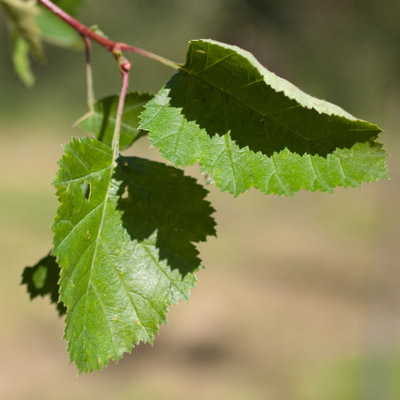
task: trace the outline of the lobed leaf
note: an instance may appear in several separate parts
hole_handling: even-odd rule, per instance
[[[117,361],[136,344],[141,341],[152,343],[161,323],[166,322],[167,307],[181,299],[188,299],[190,290],[196,283],[194,272],[200,268],[200,261],[193,243],[204,240],[207,235],[214,234],[214,222],[211,216],[213,210],[205,199],[207,191],[175,168],[133,157],[114,159],[110,148],[95,139],[84,138],[74,140],[65,146],[65,153],[61,161],[55,184],[60,203],[54,225],[54,253],[61,268],[60,298],[67,308],[65,336],[71,360],[75,362],[80,372],[92,371],[107,365],[110,359]]]
[[[153,146],[158,147],[162,155],[176,166],[186,166],[199,162],[203,173],[209,174],[221,190],[227,190],[235,196],[254,186],[267,194],[272,193],[291,196],[300,189],[328,191],[332,192],[336,186],[360,186],[362,182],[372,182],[386,177],[385,154],[380,145],[374,142],[380,130],[377,126],[357,119],[337,106],[309,96],[290,83],[267,70],[249,53],[236,47],[209,40],[190,41],[186,64],[146,106],[141,116],[140,128],[148,131]]]
[[[115,125],[119,96],[109,96],[94,103],[94,111],[83,116],[79,121],[77,125],[88,133],[94,134],[96,138],[109,146],[111,146]],[[139,122],[139,116],[144,109],[144,105],[154,96],[148,93],[142,93],[134,92],[127,95],[123,112],[120,136],[120,150],[130,147],[132,143],[142,136],[143,132],[138,128]]]

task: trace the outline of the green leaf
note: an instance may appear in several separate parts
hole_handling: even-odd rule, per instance
[[[59,295],[58,293],[59,287],[58,283],[60,270],[55,258],[55,257],[49,254],[38,262],[34,267],[26,267],[23,272],[21,283],[27,285],[27,290],[30,295],[30,298],[33,299],[39,296],[43,297],[49,295],[51,302],[57,305],[57,309],[60,315],[65,314],[66,310],[65,306],[59,301]]]
[[[129,235],[139,241],[143,241],[157,231],[157,240],[156,245],[161,259],[166,260],[173,269],[177,270],[184,276],[199,268],[201,262],[198,256],[198,252],[192,242],[198,242],[205,241],[208,235],[215,235],[215,222],[210,216],[214,210],[210,207],[210,203],[204,200],[207,191],[192,178],[185,177],[182,171],[164,164],[134,157],[120,157],[115,176],[117,180],[122,182],[119,193],[121,197],[119,201],[119,207],[123,212],[123,224]],[[175,302],[181,296],[188,301],[188,297],[183,291],[174,294]]]
[[[39,8],[37,7],[35,2],[19,0],[0,0],[0,5],[4,12],[7,19],[11,26],[14,35],[21,37],[28,43],[30,50],[34,57],[41,61],[44,61],[44,56],[42,44],[42,39],[40,30],[35,20],[35,19],[39,12]]]
[[[36,20],[45,41],[53,45],[75,49],[79,49],[83,48],[83,44],[81,36],[70,26],[65,22],[52,13],[47,9],[40,7],[41,10],[40,15],[37,16]]]
[[[83,48],[82,40],[79,34],[71,27],[48,10],[42,6],[38,6],[35,1],[13,0],[0,0],[0,8],[4,13],[9,24],[13,43],[13,63],[15,71],[25,85],[29,87],[33,86],[35,79],[31,70],[29,54],[41,62],[45,61],[42,41],[45,40],[55,45],[73,48]],[[82,2],[81,0],[60,0],[54,2],[70,14],[75,15]]]
[[[83,47],[82,38],[74,29],[47,9],[40,5],[41,14],[36,19],[45,40],[49,43],[54,45],[76,49],[79,49]],[[69,14],[75,17],[79,9],[82,6],[83,0],[55,0],[53,2]]]
[[[45,59],[42,43],[42,36],[35,19],[40,11],[35,2],[18,0],[0,0],[0,10],[3,11],[7,21],[13,43],[13,64],[16,73],[25,85],[29,87],[33,85],[35,80],[31,70],[29,55],[30,54],[39,61],[43,62]]]
[[[37,22],[43,35],[44,40],[53,45],[75,49],[79,49],[83,48],[82,37],[70,26],[43,6],[40,6],[41,12],[37,18]],[[79,9],[83,4],[83,0],[53,0],[54,3],[70,15],[76,17]]]
[[[28,87],[32,87],[35,82],[35,78],[32,72],[29,57],[29,52],[30,50],[29,45],[22,36],[17,35],[14,40],[13,59],[13,63],[14,69],[16,73],[24,84]]]
[[[54,3],[70,15],[75,16],[77,15],[79,8],[81,8],[84,2],[83,0],[53,0],[52,2]]]
[[[333,104],[309,96],[288,82],[267,70],[249,53],[236,47],[209,40],[191,41],[186,64],[146,106],[141,116],[140,128],[148,131],[153,146],[158,147],[162,155],[176,166],[186,166],[199,162],[203,173],[209,174],[221,190],[227,190],[235,196],[254,186],[267,194],[272,193],[291,196],[300,189],[328,191],[332,192],[336,186],[360,186],[362,182],[372,182],[386,177],[385,152],[374,141],[381,130],[375,125],[359,120]]]
[[[117,96],[112,96],[99,100],[94,105],[94,111],[87,114],[80,119],[77,125],[88,133],[94,134],[96,138],[109,146],[111,146],[115,126],[119,97]],[[127,95],[123,112],[120,136],[120,150],[130,147],[132,143],[143,135],[143,131],[138,129],[139,121],[139,116],[144,109],[144,105],[154,96],[148,93],[140,93],[134,92]]]
[[[68,344],[71,360],[75,362],[80,372],[89,372],[107,365],[110,359],[117,361],[139,341],[152,343],[161,323],[166,322],[167,307],[181,299],[188,299],[190,290],[195,284],[194,272],[200,268],[200,261],[193,243],[204,240],[207,235],[214,234],[214,222],[211,216],[213,210],[205,199],[207,191],[175,168],[143,159],[124,157],[114,160],[112,150],[104,144],[94,139],[75,139],[66,146],[55,184],[60,203],[53,229],[54,233],[54,253],[61,268],[60,299],[67,307],[65,338]]]
[[[90,26],[90,29],[98,35],[103,37],[104,38],[109,39],[109,37],[101,30],[97,24]]]

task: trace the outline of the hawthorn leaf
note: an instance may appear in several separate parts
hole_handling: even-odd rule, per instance
[[[372,182],[386,177],[385,153],[375,140],[381,130],[376,125],[357,119],[336,105],[312,97],[266,69],[249,53],[239,48],[210,40],[190,41],[186,63],[145,107],[145,111],[141,115],[140,128],[148,131],[153,146],[157,147],[165,158],[176,166],[187,166],[199,162],[202,172],[210,176],[221,190],[226,190],[236,196],[253,186],[266,193],[291,196],[300,189],[325,191],[332,192],[336,186],[360,186],[362,182]]]
[[[151,236],[153,232],[157,231],[157,246],[160,258],[165,259],[172,268],[178,270],[184,275],[197,269],[201,262],[198,256],[198,252],[192,243],[205,241],[208,235],[215,235],[215,222],[210,216],[214,211],[209,202],[204,200],[207,191],[200,185],[196,184],[193,178],[185,177],[182,171],[164,164],[135,157],[119,157],[119,167],[116,171],[116,179],[120,180],[123,184],[120,189],[119,207],[123,212],[123,224],[128,233],[137,240],[141,241]],[[183,299],[188,300],[188,296],[184,295]]]
[[[77,125],[88,133],[94,134],[96,138],[111,147],[114,130],[119,98],[118,96],[110,96],[97,101],[94,105],[94,111],[87,114],[78,121]],[[120,136],[120,150],[128,148],[135,141],[143,135],[143,131],[138,129],[139,121],[139,116],[144,109],[144,105],[154,96],[148,93],[142,93],[134,92],[127,95],[124,107]]]
[[[60,316],[65,314],[66,310],[65,306],[59,300],[59,286],[58,284],[60,269],[56,261],[55,257],[50,254],[43,258],[36,264],[34,266],[25,268],[22,275],[22,282],[20,283],[27,285],[27,290],[30,295],[30,298],[33,299],[39,296],[43,297],[49,295],[51,303],[56,304]]]
[[[207,191],[196,183],[193,178],[185,177],[182,172],[162,164],[133,157],[120,157],[114,161],[112,149],[99,141],[85,137],[81,139],[74,139],[65,146],[65,153],[59,163],[60,167],[54,184],[61,203],[53,226],[54,236],[54,253],[61,268],[60,289],[60,299],[67,307],[65,335],[71,360],[75,362],[80,372],[89,372],[107,365],[111,359],[117,361],[139,341],[152,343],[161,323],[165,323],[167,307],[181,299],[187,300],[196,280],[194,273],[202,266],[193,243],[205,240],[206,236],[214,234],[213,210],[205,199]]]

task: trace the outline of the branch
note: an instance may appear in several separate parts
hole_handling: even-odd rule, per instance
[[[181,68],[178,64],[172,61],[153,53],[147,51],[143,49],[120,42],[115,42],[96,33],[91,29],[65,12],[60,8],[49,0],[38,0],[39,3],[68,24],[79,33],[80,33],[83,38],[88,38],[96,42],[115,56],[115,52],[119,53],[120,52],[125,51],[141,55],[164,64],[175,69]]]

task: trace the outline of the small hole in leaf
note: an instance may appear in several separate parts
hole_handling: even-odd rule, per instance
[[[206,185],[210,185],[215,183],[215,182],[211,176],[212,175],[206,174],[204,176]]]
[[[81,184],[81,189],[84,196],[86,200],[90,200],[91,191],[91,187],[90,183],[85,181],[85,182]]]

